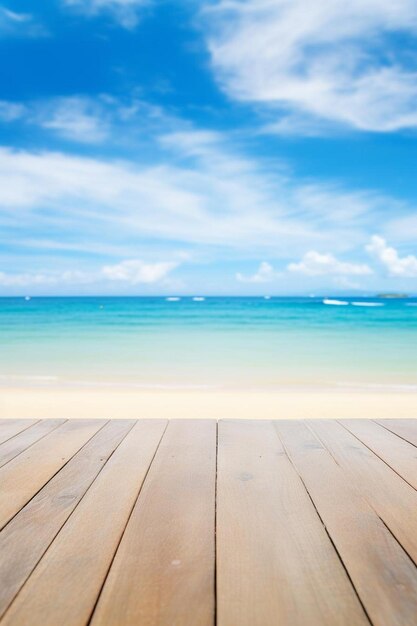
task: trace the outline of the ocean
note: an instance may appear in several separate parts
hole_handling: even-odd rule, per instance
[[[351,387],[417,389],[417,299],[342,298],[338,299],[307,298],[217,297],[196,298],[184,296],[179,299],[162,297],[68,297],[0,298],[0,386],[96,385],[131,386],[147,389],[169,388],[178,389],[240,388]]]

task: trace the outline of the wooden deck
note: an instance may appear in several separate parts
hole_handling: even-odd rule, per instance
[[[214,626],[416,626],[417,615],[417,420],[278,421],[194,421],[2,420],[0,430],[0,626]]]

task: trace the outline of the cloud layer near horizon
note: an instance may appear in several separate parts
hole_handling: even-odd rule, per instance
[[[223,248],[226,254],[238,256],[243,251],[251,257],[268,254],[271,258],[284,258],[290,254],[301,254],[307,246],[319,245],[321,250],[334,252],[348,250],[363,244],[367,237],[364,226],[374,220],[375,215],[390,206],[399,208],[397,201],[370,191],[347,191],[340,186],[296,180],[282,167],[281,172],[271,171],[268,164],[253,160],[231,147],[223,136],[210,132],[189,131],[167,134],[159,138],[160,152],[153,162],[144,164],[127,160],[113,160],[79,156],[47,151],[35,152],[0,148],[0,224],[5,228],[19,230],[27,219],[31,221],[33,234],[48,231],[50,241],[55,235],[57,245],[88,238],[91,246],[99,243],[110,248],[124,241],[128,249],[134,238],[173,243],[182,248],[204,246],[204,256]]]

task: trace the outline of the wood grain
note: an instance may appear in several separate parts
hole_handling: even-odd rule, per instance
[[[301,476],[361,599],[374,626],[409,626],[414,623],[417,612],[417,569],[405,552],[392,535],[380,518],[354,486],[348,475],[343,470],[305,424],[283,420],[275,422],[276,429],[290,457]]]
[[[115,449],[134,425],[134,420],[117,420],[107,424],[93,436],[90,440],[45,486],[11,521],[0,534],[0,581],[0,617],[4,613],[43,555]]]
[[[163,420],[68,420],[61,424],[39,420],[0,421],[0,459],[5,463],[0,469],[0,585],[0,626],[370,626],[414,626],[417,622],[417,494],[414,484],[417,446],[413,444],[417,420],[357,421],[267,421]]]
[[[330,452],[336,461],[344,470],[353,484],[364,496],[416,564],[417,562],[417,492],[374,453],[338,422],[326,420],[311,420],[308,425]]]
[[[88,621],[147,471],[166,425],[162,420],[138,421],[111,457],[42,559],[4,616],[1,625],[50,626],[85,626]]]
[[[0,468],[22,452],[51,432],[66,421],[62,419],[52,419],[50,420],[44,420],[40,421],[11,438],[0,445]]]
[[[303,484],[284,451],[271,422],[255,421],[228,421],[219,423],[217,509],[217,626],[273,626],[280,624],[295,626],[347,626],[369,624],[352,586]]]
[[[341,423],[352,433],[412,486],[417,490],[417,448],[403,439],[400,438],[378,424],[369,420],[341,420]]]
[[[39,491],[52,476],[62,468],[65,464],[104,424],[104,420],[75,420],[66,422],[0,469],[0,529]]]
[[[33,419],[3,419],[0,423],[0,444],[8,440],[27,428],[35,424],[39,420]]]
[[[384,419],[382,420],[374,420],[378,423],[398,436],[411,443],[415,446],[417,446],[417,420],[413,419]]]
[[[162,626],[213,626],[215,613],[214,574],[215,551],[214,546],[216,451],[216,423],[211,421],[178,420],[170,422],[132,515],[108,577],[91,623],[94,626],[102,625],[111,626],[155,625]]]

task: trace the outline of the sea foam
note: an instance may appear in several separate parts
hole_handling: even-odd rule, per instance
[[[325,298],[324,300],[323,298],[323,304],[327,305],[344,306],[350,304],[346,301],[339,300],[333,299],[329,299]]]

